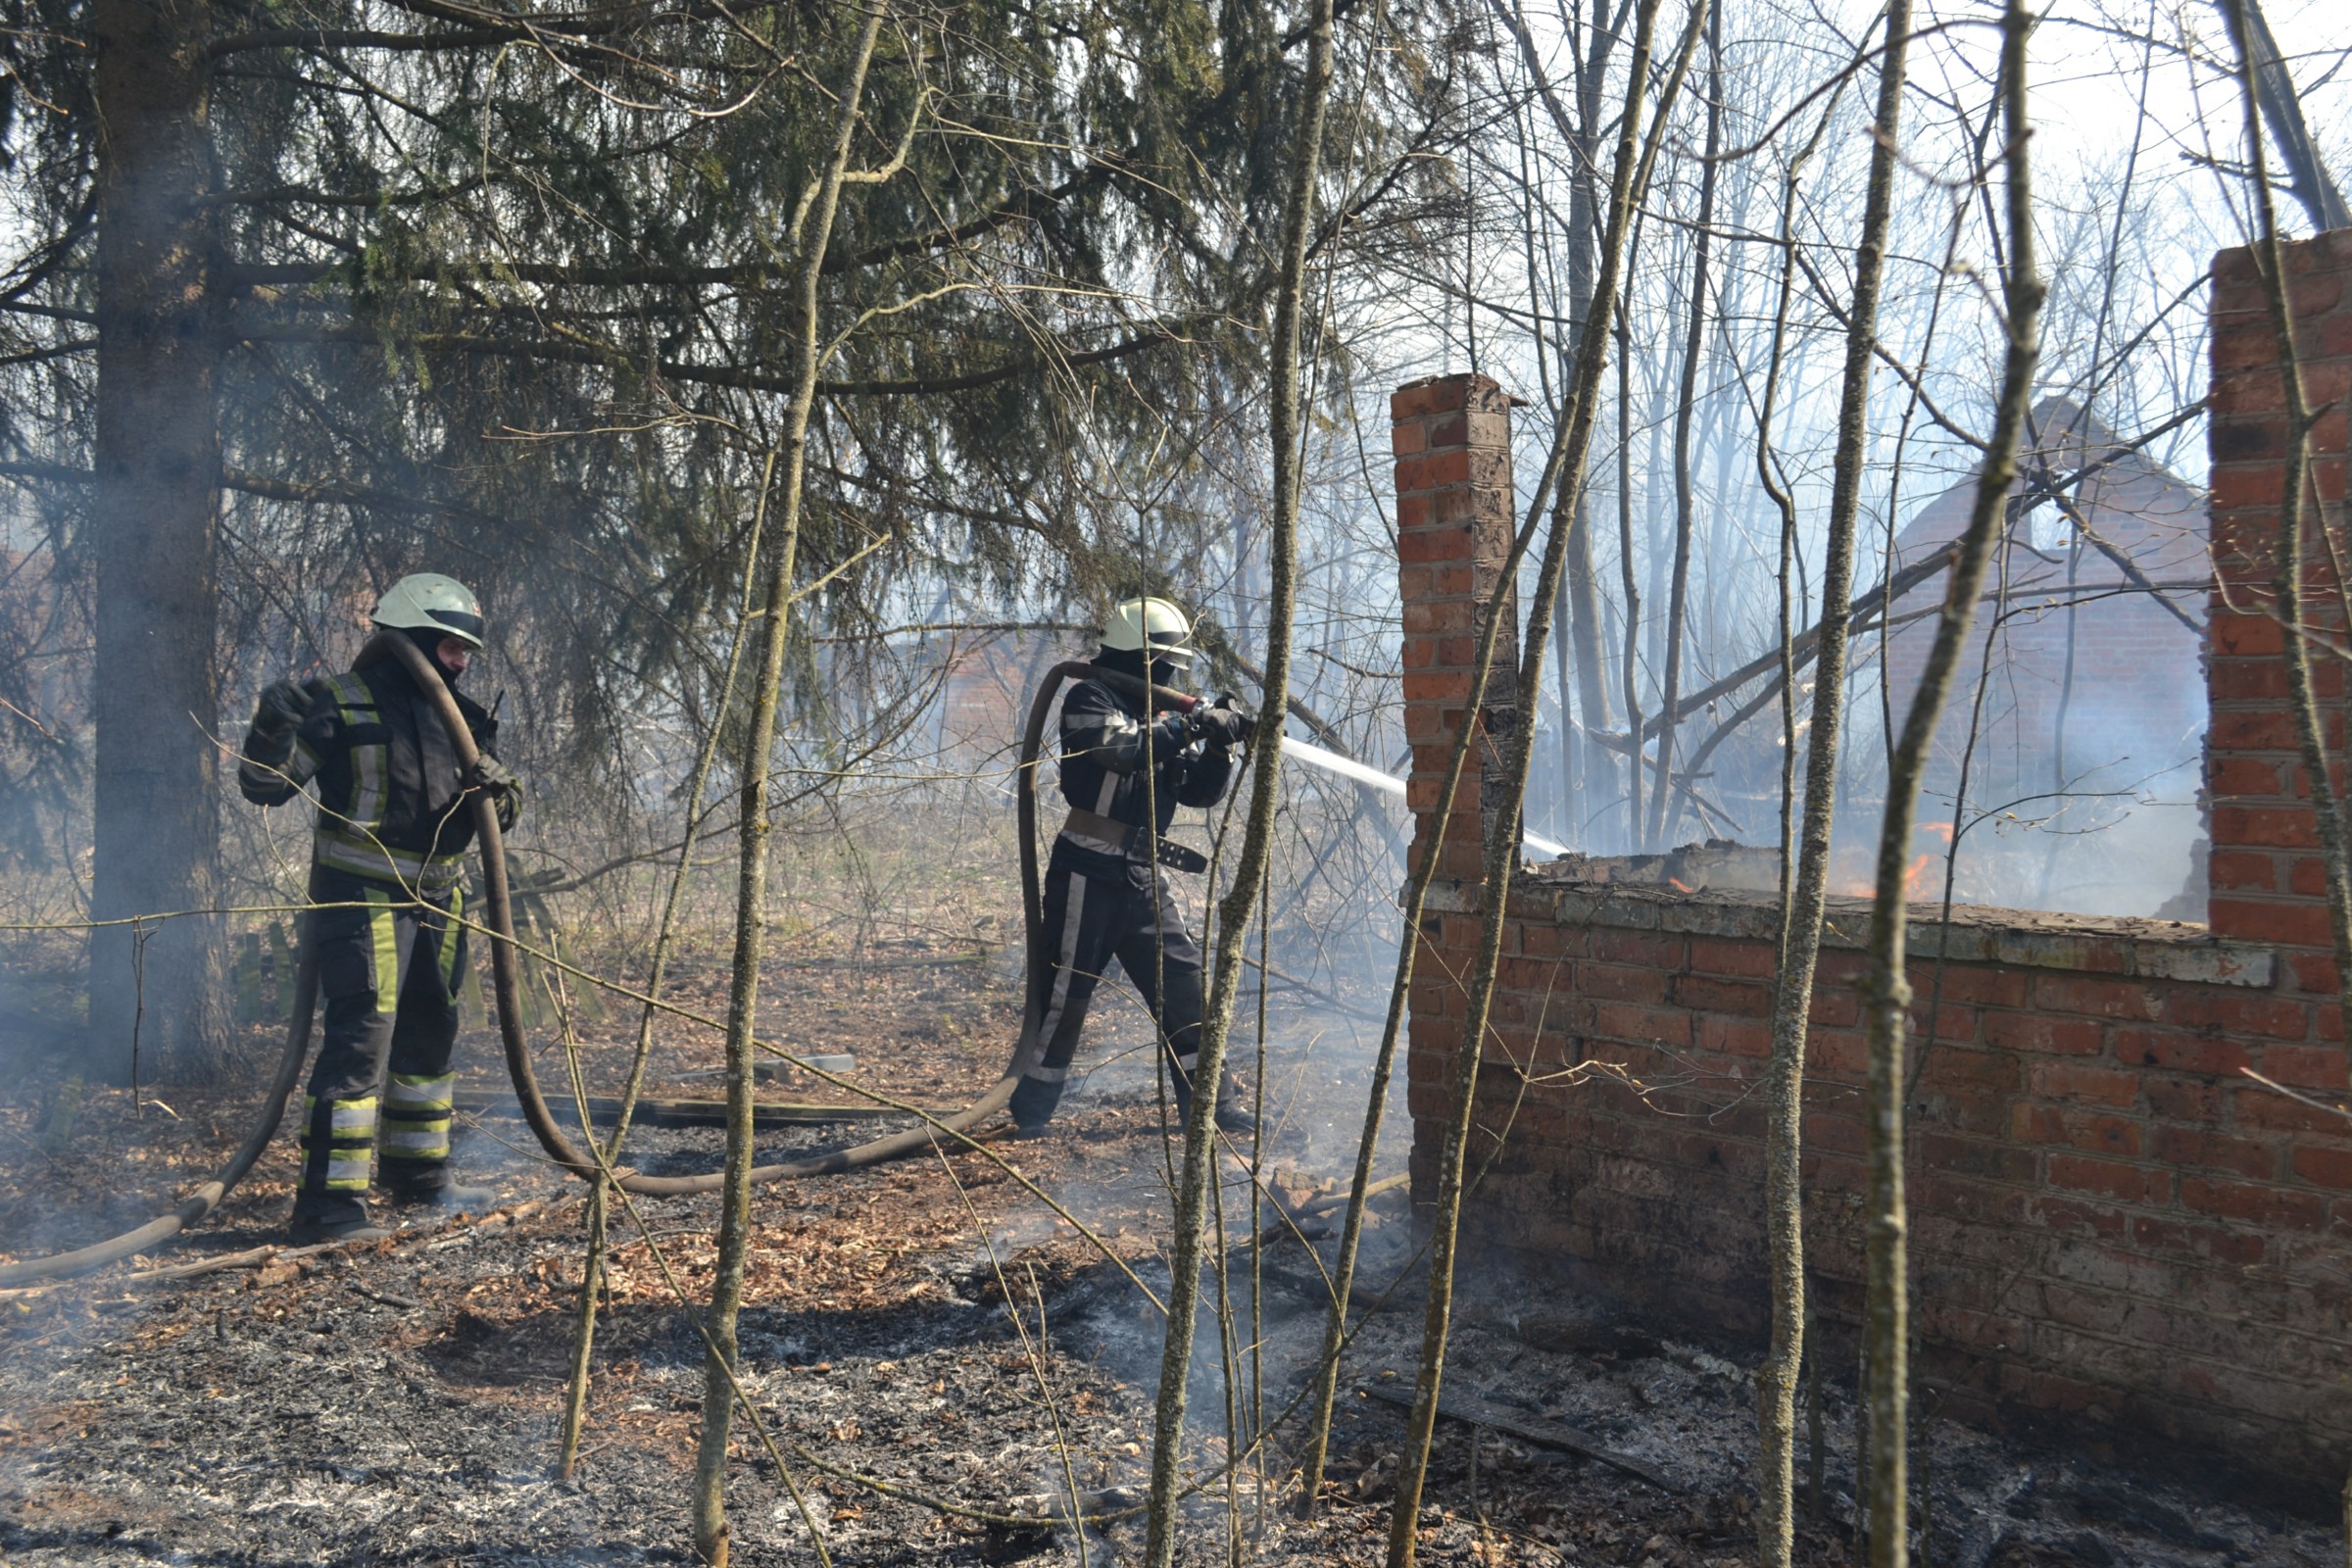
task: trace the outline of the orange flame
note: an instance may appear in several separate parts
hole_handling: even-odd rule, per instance
[[[1906,872],[1904,894],[1907,903],[1918,901],[1928,896],[1930,868],[1939,857],[1932,852],[1923,852],[1914,858]],[[1914,830],[1915,843],[1919,835],[1926,835],[1947,847],[1954,842],[1955,824],[1950,821],[1917,823]]]
[[[1905,874],[1904,883],[1904,896],[1907,902],[1917,901],[1925,897],[1927,874],[1936,857],[1924,853],[1915,858]]]
[[[1669,876],[1669,881],[1672,887],[1679,891],[1689,894],[1696,891],[1678,878]]]

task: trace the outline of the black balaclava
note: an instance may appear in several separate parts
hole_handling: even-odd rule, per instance
[[[419,627],[406,627],[399,630],[424,653],[430,665],[453,691],[457,688],[460,674],[449,669],[438,658],[437,649],[450,634],[437,628]]]
[[[1180,672],[1174,662],[1166,660],[1152,661],[1147,665],[1144,650],[1116,650],[1102,646],[1093,662],[1098,666],[1165,687],[1173,687]]]

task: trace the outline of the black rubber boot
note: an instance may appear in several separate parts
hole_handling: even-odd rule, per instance
[[[1217,1103],[1213,1116],[1214,1128],[1231,1138],[1246,1137],[1255,1132],[1258,1126],[1256,1118],[1240,1104],[1239,1086],[1228,1080]],[[1172,1126],[1179,1130],[1189,1123],[1191,1111],[1191,1098],[1180,1081],[1171,1099]]]
[[[298,1209],[289,1224],[289,1240],[298,1247],[334,1243],[366,1243],[388,1239],[392,1232],[372,1220],[364,1203],[353,1200],[347,1205],[338,1205],[334,1211],[322,1214],[305,1213]]]
[[[1054,1115],[1063,1086],[1059,1081],[1044,1081],[1024,1074],[1014,1091],[1007,1107],[1016,1125],[1026,1131],[1042,1131]]]
[[[386,1191],[387,1200],[402,1207],[426,1207],[445,1211],[471,1214],[485,1213],[496,1205],[502,1197],[496,1189],[451,1181],[427,1187],[393,1188]]]

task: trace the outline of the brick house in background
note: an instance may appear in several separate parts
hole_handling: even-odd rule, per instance
[[[2204,495],[2139,452],[2127,451],[2110,428],[2066,399],[2051,398],[2034,409],[2034,441],[2020,458],[2022,472],[2038,479],[2094,469],[2074,494],[2068,513],[2047,503],[2013,523],[2005,555],[1996,553],[1982,605],[1960,666],[1972,683],[1992,637],[1994,671],[1971,771],[1993,799],[2049,787],[2060,764],[2071,778],[2117,758],[2133,776],[2195,760],[2206,715],[2201,659],[2203,590],[2209,574]],[[1897,719],[1907,712],[1934,638],[1933,613],[1942,601],[1944,578],[1919,584],[1895,603],[1896,625],[1887,638],[1886,676]],[[1921,509],[1897,537],[1892,571],[1922,560],[1960,537],[1977,490],[1973,474]],[[1967,725],[1947,721],[1938,734],[1936,770],[1953,774]],[[2194,768],[2179,768],[2172,793],[2185,799]],[[2067,707],[2065,758],[2057,756],[2061,700]],[[2070,647],[2075,683],[2066,691]]]
[[[2207,705],[2202,664],[2203,596],[2210,574],[2203,494],[2137,451],[2070,400],[2051,397],[2036,407],[2021,472],[2044,484],[2085,473],[2064,508],[2046,503],[2016,520],[1995,555],[1959,669],[1955,700],[1938,730],[1919,808],[1922,823],[1949,824],[1967,751],[1966,808],[1969,814],[2013,803],[2021,819],[2048,822],[2049,833],[2003,826],[1973,835],[1961,865],[1959,897],[2113,914],[2202,913],[2200,901],[2180,896],[2201,829],[2194,804]],[[1938,574],[1897,599],[1884,662],[1894,722],[1907,715],[1928,657],[1946,579]],[[1920,509],[1896,540],[1892,571],[1925,560],[1964,532],[1976,494],[1974,474]],[[1970,717],[1979,671],[1988,671],[1972,749]],[[1875,837],[1875,821],[1851,824]]]
[[[1063,630],[938,634],[925,641],[916,657],[934,670],[945,664],[940,694],[930,720],[938,766],[943,770],[980,770],[1011,767],[1034,692],[1046,673],[1058,660],[1087,657],[1093,650],[1082,634]]]

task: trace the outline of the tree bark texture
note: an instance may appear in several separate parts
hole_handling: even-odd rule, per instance
[[[1182,1165],[1174,1207],[1168,1309],[1155,1409],[1144,1558],[1147,1568],[1169,1568],[1175,1553],[1188,1387],[1198,1312],[1204,1221],[1219,1150],[1215,1113],[1251,914],[1268,875],[1280,790],[1282,724],[1288,702],[1297,581],[1297,539],[1302,488],[1300,362],[1306,264],[1333,65],[1333,0],[1312,0],[1306,67],[1277,280],[1271,352],[1269,424],[1273,510],[1268,528],[1269,613],[1261,702],[1263,720],[1255,745],[1244,837],[1233,880],[1218,908],[1211,986],[1194,1069]]]
[[[1804,1337],[1801,1309],[1804,1274],[1800,1173],[1802,1091],[1806,1031],[1825,911],[1850,634],[1848,611],[1867,433],[1868,399],[1887,236],[1910,26],[1911,0],[1889,0],[1865,209],[1855,257],[1854,287],[1841,383],[1803,808],[1774,1000],[1767,1092],[1766,1214],[1775,1312],[1772,1351],[1759,1371],[1759,1417],[1764,1460],[1758,1553],[1768,1568],[1785,1568],[1792,1548],[1793,1400]]]
[[[737,924],[726,1044],[727,1134],[720,1223],[709,1322],[710,1344],[691,1511],[695,1548],[706,1562],[724,1568],[728,1549],[723,1488],[733,1393],[732,1378],[750,1227],[750,1176],[754,1155],[754,1027],[764,934],[770,831],[768,795],[801,522],[808,431],[819,369],[821,265],[835,220],[868,68],[887,7],[886,0],[869,0],[840,96],[833,145],[812,198],[800,247],[791,354],[794,390],[783,419],[780,536],[767,564],[759,643],[760,653],[742,767]]]
[[[1870,1417],[1869,1561],[1873,1568],[1900,1568],[1908,1561],[1908,1322],[1903,1114],[1905,1032],[1911,993],[1905,974],[1906,880],[1916,801],[1929,751],[1965,648],[1993,548],[2011,512],[2018,454],[2031,404],[2044,288],[2038,273],[2032,220],[2026,67],[2033,19],[2023,0],[2008,0],[2004,10],[2000,87],[2004,116],[2008,264],[2004,292],[2006,342],[1995,422],[1984,455],[1969,519],[1940,609],[1934,641],[1889,764],[1887,795],[1878,845],[1873,906],[1862,990],[1868,1039],[1867,1402]]]
[[[1606,25],[1597,14],[1589,19],[1588,50],[1580,65],[1577,86],[1577,122],[1571,137],[1577,160],[1571,185],[1569,266],[1570,305],[1577,349],[1592,314],[1594,285],[1592,237],[1600,197],[1597,179],[1597,157],[1602,138],[1600,113],[1608,62],[1626,16],[1623,0]],[[1560,489],[1565,515],[1555,515],[1554,526],[1569,527],[1568,622],[1576,654],[1575,672],[1584,724],[1589,731],[1608,728],[1613,719],[1606,685],[1603,613],[1601,610],[1588,488],[1581,484]],[[1606,754],[1587,746],[1580,751],[1587,771],[1587,794],[1593,764]]]
[[[1637,572],[1634,521],[1634,469],[1632,458],[1631,340],[1623,322],[1621,299],[1618,305],[1616,508],[1618,519],[1618,562],[1624,618],[1619,652],[1621,687],[1631,744],[1627,753],[1626,851],[1637,854],[1642,851],[1644,785],[1641,738],[1645,728],[1639,691],[1642,666],[1640,655],[1642,603]],[[1640,262],[1641,222],[1637,217],[1629,248],[1629,270]]]
[[[1758,1373],[1759,1467],[1758,1547],[1763,1568],[1789,1568],[1793,1548],[1794,1393],[1810,1319],[1805,1297],[1800,1167],[1803,1059],[1801,1034],[1785,1040],[1776,1030],[1766,1070],[1766,1232],[1771,1273],[1771,1340]],[[1794,273],[1793,220],[1802,163],[1800,156],[1785,175],[1779,233],[1783,255],[1770,356],[1756,438],[1758,479],[1779,513],[1778,622],[1781,667],[1778,696],[1782,721],[1781,799],[1779,839],[1781,926],[1775,973],[1785,973],[1795,900],[1795,764],[1797,741],[1793,580],[1797,512],[1774,465],[1770,436],[1784,368]]]
[[[1448,1122],[1440,1153],[1422,1350],[1392,1513],[1388,1568],[1411,1568],[1416,1556],[1418,1516],[1442,1387],[1469,1132],[1476,1109],[1476,1083],[1519,841],[1532,750],[1533,724],[1521,720],[1506,736],[1483,738],[1489,746],[1500,740],[1504,758],[1493,830],[1486,845],[1480,949],[1469,975],[1462,1037],[1452,1066]],[[1565,490],[1581,489],[1595,419],[1627,239],[1654,156],[1696,45],[1704,7],[1694,7],[1671,74],[1659,90],[1651,127],[1636,168],[1642,105],[1649,83],[1651,47],[1660,0],[1640,0],[1593,307],[1583,334],[1548,479]],[[1539,692],[1549,630],[1569,554],[1569,534],[1556,526],[1548,533],[1519,659],[1517,691]],[[1480,651],[1480,685],[1500,645],[1502,615],[1490,617]],[[1511,581],[1517,567],[1517,550],[1502,578]]]
[[[217,633],[220,432],[218,386],[222,308],[209,119],[213,8],[208,0],[99,0],[91,12],[100,123],[97,193],[97,364],[93,537],[96,557],[93,917],[103,922],[213,904],[219,830]],[[217,1074],[225,1025],[222,946],[214,920],[188,916],[142,928],[99,927],[89,951],[91,1059],[116,1082],[132,1079],[135,1029],[140,1074],[203,1080]]]

